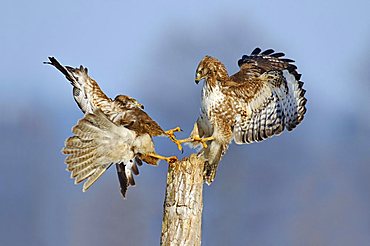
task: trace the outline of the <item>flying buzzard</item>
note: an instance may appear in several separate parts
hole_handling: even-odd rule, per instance
[[[214,180],[217,168],[221,158],[225,153],[232,140],[237,144],[247,144],[260,141],[273,136],[282,133],[285,128],[289,131],[293,129],[303,120],[306,110],[305,105],[307,100],[304,96],[303,82],[299,80],[302,76],[298,72],[293,60],[284,58],[285,53],[276,53],[271,48],[263,52],[258,47],[249,55],[245,55],[237,62],[241,70],[230,77],[225,66],[214,57],[206,56],[201,60],[197,68],[195,81],[198,85],[200,80],[205,79],[202,91],[202,98],[201,113],[195,125],[194,134],[210,139],[208,148],[204,148],[204,155],[206,159],[205,168],[205,181],[209,184]]]
[[[142,165],[142,160],[155,166],[160,158],[170,163],[176,161],[177,157],[164,157],[156,154],[154,148],[152,137],[168,135],[170,139],[178,144],[174,136],[174,132],[181,129],[177,128],[165,132],[162,128],[143,111],[143,106],[134,99],[128,96],[123,95],[119,95],[113,100],[105,95],[95,80],[88,75],[88,70],[82,66],[75,68],[61,65],[54,57],[49,57],[50,62],[44,62],[52,65],[62,72],[71,83],[73,87],[73,95],[76,102],[85,115],[72,130],[75,136],[68,138],[65,143],[63,153],[68,154],[65,161],[68,166],[66,170],[71,171],[71,177],[75,179],[75,183],[79,183],[84,180],[87,179],[83,186],[83,191],[87,190],[111,165],[115,163],[121,188],[121,193],[125,197],[128,186],[135,184],[133,174],[138,175],[138,165]]]

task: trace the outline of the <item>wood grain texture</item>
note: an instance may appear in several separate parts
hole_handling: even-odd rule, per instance
[[[203,191],[203,181],[204,159],[193,154],[189,157],[187,157],[180,161],[174,163],[173,167],[168,169],[166,193],[164,204],[164,212],[162,225],[161,244],[162,246],[175,245],[186,245],[197,246],[201,244],[201,227],[203,203],[202,193]]]

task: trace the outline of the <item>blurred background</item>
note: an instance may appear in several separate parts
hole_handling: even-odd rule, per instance
[[[1,1],[0,16],[0,131],[1,135],[0,150],[1,165],[0,180],[0,245],[159,245],[167,167],[163,161],[158,167],[143,166],[136,187],[130,189],[125,200],[121,198],[115,170],[111,168],[87,193],[81,193],[82,185],[75,186],[65,170],[64,157],[60,152],[66,138],[71,135],[71,128],[82,115],[72,98],[70,85],[56,69],[41,63],[53,55],[63,64],[74,66],[85,65],[110,98],[120,93],[131,95],[144,104],[147,112],[165,129],[180,125],[184,130],[178,137],[187,137],[199,113],[201,86],[194,83],[194,75],[197,64],[204,55],[212,55],[223,61],[231,74],[237,71],[237,60],[257,47],[285,52],[287,57],[295,60],[304,81],[308,100],[305,120],[293,131],[257,144],[238,146],[232,144],[219,169],[217,178],[213,184],[204,188],[203,245],[370,245],[370,239],[370,66],[370,1],[288,1],[187,1],[181,4],[168,1],[137,2],[112,0],[104,1]],[[193,151],[188,149],[182,156],[167,138],[155,139],[158,152],[164,154],[177,154],[180,158],[189,154]]]

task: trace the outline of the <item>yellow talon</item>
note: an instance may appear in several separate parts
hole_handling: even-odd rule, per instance
[[[198,134],[191,133],[193,134],[188,138],[179,140],[175,138],[174,132],[177,132],[182,131],[180,127],[176,127],[176,128],[165,131],[166,135],[168,136],[171,141],[175,143],[180,151],[183,152],[182,144],[184,143],[191,142],[198,142],[202,144],[203,148],[207,148],[208,146],[206,142],[209,141],[214,140],[214,137],[210,136],[212,137],[201,138]]]
[[[176,127],[176,128],[165,131],[166,135],[168,136],[170,140],[176,144],[178,149],[179,149],[182,153],[183,149],[180,142],[176,138],[174,134],[175,132],[179,132],[182,131],[180,127]]]
[[[202,144],[203,148],[207,148],[208,146],[206,142],[209,141],[214,140],[214,137],[213,136],[204,138],[200,138],[199,135],[193,135],[195,136],[191,136],[193,137],[191,138],[193,142],[200,142]]]
[[[176,127],[176,128],[165,131],[166,134],[169,135],[174,136],[174,132],[177,132],[182,131],[180,127]]]
[[[210,137],[202,138],[198,136],[200,135],[194,135],[190,137],[185,139],[179,140],[177,140],[179,144],[185,143],[188,142],[200,142],[202,144],[203,148],[207,148],[208,146],[206,142],[209,141],[214,140],[214,137]]]

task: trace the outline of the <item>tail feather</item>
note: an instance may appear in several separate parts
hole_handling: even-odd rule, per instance
[[[215,141],[211,141],[210,145],[206,148],[204,153],[206,160],[204,170],[204,176],[205,182],[209,185],[214,181],[219,163],[223,154],[226,150],[225,147],[221,144]]]
[[[120,191],[123,197],[126,197],[126,193],[129,186],[134,186],[135,184],[134,175],[139,175],[139,171],[138,166],[141,162],[142,163],[140,159],[136,158],[124,163],[120,163],[116,164],[117,173],[120,185]]]
[[[139,175],[139,170],[137,164],[136,164],[132,166],[131,170],[134,175]]]
[[[141,159],[139,157],[135,157],[134,162],[135,160],[135,162],[138,166],[142,166],[142,164],[143,164]]]
[[[125,167],[123,163],[118,163],[117,165],[116,163],[116,167],[118,178],[120,185],[120,191],[123,197],[127,196],[126,195],[127,190],[129,185],[127,177],[125,173]]]
[[[138,167],[137,166],[134,160],[131,160],[125,163],[125,172],[128,179],[128,183],[133,186],[135,185],[134,175],[138,175],[139,173]]]

